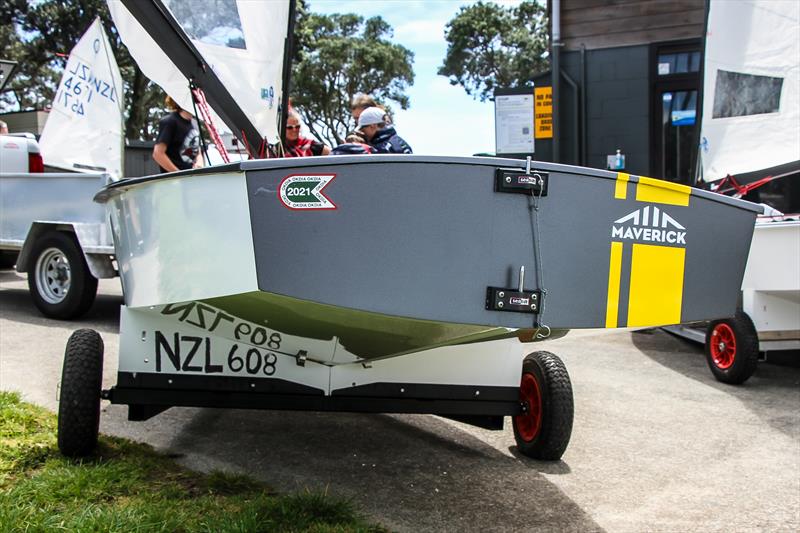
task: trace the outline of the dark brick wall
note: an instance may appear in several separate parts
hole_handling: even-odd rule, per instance
[[[586,115],[587,141],[585,166],[596,168],[605,168],[607,155],[616,153],[619,148],[626,157],[626,172],[648,175],[650,166],[650,109],[649,46],[643,45],[586,51]],[[575,131],[572,88],[562,80],[561,147],[562,162],[576,163],[574,155],[577,136]],[[562,69],[580,85],[580,54],[576,52],[562,53]]]

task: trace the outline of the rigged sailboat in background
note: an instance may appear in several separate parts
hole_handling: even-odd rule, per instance
[[[686,327],[675,331],[705,342],[709,367],[720,381],[740,384],[755,371],[759,352],[800,348],[800,183],[800,15],[800,3],[777,0],[720,0],[710,2],[705,47],[704,91],[700,151],[702,161],[701,176],[711,189],[737,197],[743,197],[768,204],[766,215],[757,218],[742,288],[741,309],[731,318],[712,322],[702,335]]]
[[[786,177],[794,181],[800,181],[800,30],[800,3],[780,0],[727,0],[710,2],[704,59],[705,63],[703,104],[700,148],[702,180],[740,195],[754,189],[740,186]],[[732,184],[719,182],[732,177]],[[794,195],[800,194],[796,187]]]
[[[121,75],[100,19],[97,17],[72,50],[49,113],[39,144],[46,165],[57,168],[89,172],[105,171],[119,178],[123,175],[123,135],[124,93]]]

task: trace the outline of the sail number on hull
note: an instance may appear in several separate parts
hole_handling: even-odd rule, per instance
[[[218,309],[199,302],[189,302],[180,304],[169,304],[159,311],[162,316],[171,316],[181,322],[214,334],[210,336],[156,331],[154,336],[155,372],[199,372],[207,374],[230,374],[271,376],[275,373],[283,339],[280,333],[236,318]]]
[[[271,376],[275,374],[278,358],[276,353],[260,348],[249,346],[242,347],[235,343],[229,349],[224,364],[214,363],[220,360],[213,348],[212,338],[187,335],[182,335],[178,333],[166,334],[160,331],[155,331],[154,339],[155,345],[155,372],[198,372],[208,374],[219,374],[226,373]],[[279,347],[279,338],[276,343]]]

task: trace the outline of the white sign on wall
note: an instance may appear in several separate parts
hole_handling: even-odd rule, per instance
[[[496,154],[532,154],[534,150],[534,92],[532,88],[529,94],[507,95],[495,95],[495,128]]]

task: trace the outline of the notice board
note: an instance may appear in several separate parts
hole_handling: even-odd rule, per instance
[[[497,155],[519,156],[532,155],[534,151],[534,91],[532,87],[513,89],[497,89],[494,96],[495,112],[495,150]]]

